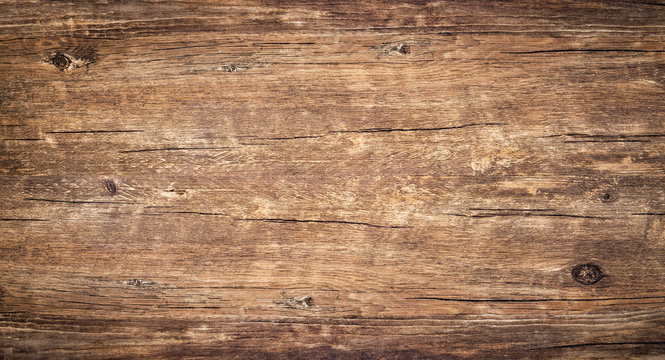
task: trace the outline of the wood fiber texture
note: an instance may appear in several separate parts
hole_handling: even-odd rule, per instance
[[[0,1],[0,354],[6,359],[234,358],[279,359],[400,359],[404,358],[489,359],[663,358],[665,354],[665,3],[652,1],[152,1],[34,1]]]

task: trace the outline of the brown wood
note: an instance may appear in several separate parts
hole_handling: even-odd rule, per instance
[[[404,1],[358,2],[234,1],[222,2],[46,1],[0,2],[0,348],[5,359],[40,358],[285,358],[662,358],[665,352],[665,3],[648,1]]]

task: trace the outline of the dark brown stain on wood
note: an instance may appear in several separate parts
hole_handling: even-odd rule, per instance
[[[393,0],[378,2],[283,1],[193,2],[7,2],[0,4],[0,352],[7,359],[56,358],[98,359],[102,358],[409,359],[512,359],[659,358],[665,356],[665,101],[665,7],[654,1],[425,1]]]

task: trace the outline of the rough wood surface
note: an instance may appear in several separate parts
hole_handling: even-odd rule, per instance
[[[662,358],[665,354],[665,3],[646,1],[435,1],[309,2],[245,1],[1,1],[0,6],[0,346],[5,359],[209,358]]]

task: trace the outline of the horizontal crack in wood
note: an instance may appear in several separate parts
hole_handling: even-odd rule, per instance
[[[503,123],[476,123],[472,124],[468,124],[456,126],[443,127],[423,128],[374,128],[354,130],[333,130],[329,132],[334,133],[367,133],[390,132],[404,132],[427,131],[439,131],[456,129],[460,129],[469,127],[488,126],[495,126],[506,125]]]
[[[629,49],[612,49],[609,48],[605,49],[559,49],[543,50],[523,51],[519,51],[501,52],[507,54],[530,54],[553,53],[571,53],[578,52],[582,53],[587,52],[616,52],[639,53],[661,53],[665,52],[665,50],[651,50]]]
[[[241,221],[260,221],[264,222],[287,223],[322,223],[339,224],[358,225],[379,228],[408,228],[411,226],[384,225],[379,225],[363,222],[346,221],[338,220],[325,220],[303,219],[292,219],[270,218],[234,218],[234,220]]]
[[[147,149],[127,150],[120,151],[120,153],[133,153],[145,152],[168,151],[181,151],[204,150],[227,150],[235,147],[167,147],[165,148],[151,148]]]
[[[52,202],[57,203],[61,203],[84,204],[139,204],[136,202],[111,201],[95,201],[73,200],[60,200],[54,199],[34,198],[24,198],[24,200],[33,201]]]
[[[550,213],[534,212],[533,213],[520,211],[515,213],[508,213],[504,212],[498,213],[483,213],[475,214],[453,213],[444,213],[444,215],[463,217],[477,218],[498,217],[511,217],[515,216],[522,217],[567,217],[571,218],[592,219],[607,220],[612,218],[610,217],[606,217],[587,215],[563,214]]]
[[[144,132],[144,130],[134,129],[130,130],[83,130],[61,131],[48,131],[44,133],[51,134],[83,134],[106,133],[137,133]]]
[[[638,341],[634,342],[604,342],[588,343],[584,343],[561,345],[544,347],[534,348],[539,350],[542,349],[554,349],[573,348],[577,347],[600,346],[614,346],[637,345],[665,345],[665,341],[654,341],[652,342],[648,341]]]
[[[634,300],[662,299],[665,303],[665,296],[655,296],[653,297],[624,297],[602,298],[562,298],[526,299],[477,299],[455,298],[433,297],[410,297],[405,299],[410,300],[430,300],[454,302],[475,302],[479,303],[486,302],[559,302],[582,302],[605,301]]]
[[[17,221],[36,222],[43,222],[50,221],[47,219],[43,219],[25,218],[0,218],[0,221]]]

